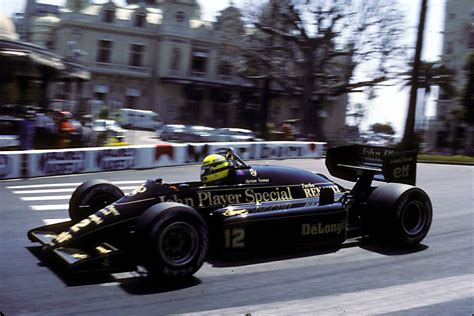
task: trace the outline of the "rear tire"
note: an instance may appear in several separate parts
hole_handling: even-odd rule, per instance
[[[77,222],[93,214],[99,210],[112,203],[124,196],[124,194],[121,189],[105,180],[88,180],[80,185],[73,193],[69,202],[69,215],[73,222]]]
[[[370,239],[374,241],[399,247],[408,247],[417,245],[424,239],[430,228],[432,220],[432,205],[430,199],[426,193],[419,188],[409,185],[394,183],[389,183],[378,187],[371,193],[368,199],[368,210],[365,221]]]
[[[206,257],[208,248],[208,233],[207,224],[199,213],[191,207],[179,203],[169,202],[164,202],[153,206],[146,210],[139,219],[136,228],[138,246],[143,265],[148,271],[149,275],[158,279],[181,278],[189,277],[199,270],[203,263]]]

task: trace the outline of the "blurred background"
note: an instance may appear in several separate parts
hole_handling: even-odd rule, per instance
[[[292,0],[244,1],[150,0],[109,1],[71,0],[16,1],[0,0],[0,149],[35,149],[158,143],[163,141],[184,142],[283,140],[325,141],[331,146],[353,143],[366,143],[376,145],[395,145],[408,137],[424,152],[448,155],[474,155],[474,5],[472,0],[366,1],[358,0]],[[417,39],[423,36],[418,63],[415,57]]]

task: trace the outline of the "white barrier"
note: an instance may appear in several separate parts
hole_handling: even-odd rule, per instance
[[[86,148],[55,150],[39,150],[8,152],[0,152],[0,179],[71,174],[132,169],[139,169],[195,163],[200,162],[207,154],[222,151],[231,146],[243,160],[299,158],[310,157],[316,158],[321,157],[325,154],[325,143],[307,142],[239,142],[237,143],[194,143],[178,144],[166,143],[154,145],[96,148]]]

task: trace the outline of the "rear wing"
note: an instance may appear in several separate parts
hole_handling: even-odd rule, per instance
[[[415,185],[416,181],[417,150],[403,151],[392,148],[360,145],[352,145],[328,149],[326,157],[326,165],[331,175],[346,180],[354,182],[363,177],[371,177],[375,180],[387,182],[394,182]]]

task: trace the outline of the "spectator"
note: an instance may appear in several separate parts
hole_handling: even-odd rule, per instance
[[[20,132],[20,146],[21,150],[26,150],[33,149],[33,142],[35,135],[34,114],[29,112],[24,116],[26,117],[21,121]]]

